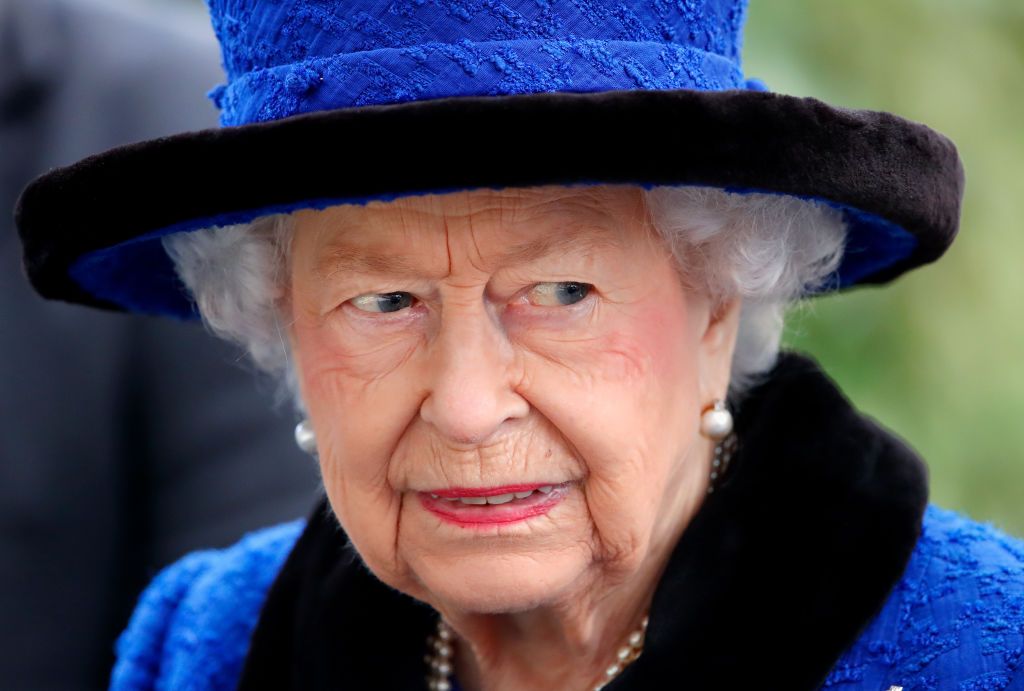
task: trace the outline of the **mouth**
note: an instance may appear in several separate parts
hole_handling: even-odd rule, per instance
[[[461,488],[439,489],[417,493],[424,508],[447,522],[466,527],[516,523],[548,512],[564,498],[568,491],[570,482],[558,484],[530,484],[483,488]]]

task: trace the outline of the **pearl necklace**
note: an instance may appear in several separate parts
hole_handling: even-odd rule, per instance
[[[452,687],[454,630],[439,616],[435,634],[428,637],[427,642],[429,652],[424,659],[428,666],[426,678],[428,691],[451,691]],[[617,652],[616,660],[606,669],[602,679],[593,686],[593,691],[600,691],[617,676],[642,653],[649,617],[645,615],[640,626],[629,635],[625,644]]]

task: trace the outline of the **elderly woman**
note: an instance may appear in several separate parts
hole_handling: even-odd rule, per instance
[[[954,149],[942,136],[889,114],[837,110],[817,101],[760,93],[737,68],[743,2],[618,4],[589,1],[484,3],[225,1],[210,3],[230,82],[214,93],[228,127],[118,149],[39,179],[22,197],[19,218],[30,278],[43,295],[107,307],[186,316],[198,311],[214,331],[245,346],[258,364],[283,378],[304,414],[296,440],[318,458],[326,497],[309,520],[254,533],[230,549],[192,554],[156,577],[119,644],[115,688],[469,689],[1006,689],[1024,685],[1024,544],[926,503],[925,468],[910,449],[852,407],[810,359],[778,352],[783,312],[800,296],[891,279],[942,254],[956,232],[963,175]]]

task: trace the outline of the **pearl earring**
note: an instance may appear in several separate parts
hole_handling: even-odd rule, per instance
[[[728,469],[737,445],[737,440],[733,430],[733,417],[722,399],[715,399],[712,404],[703,411],[700,424],[700,431],[702,435],[716,442],[707,491],[707,495],[713,493]]]
[[[294,433],[296,443],[301,450],[314,456],[317,452],[316,437],[315,432],[309,420],[305,418],[296,425]]]
[[[733,427],[733,417],[722,399],[715,399],[710,407],[704,410],[701,417],[700,430],[702,435],[717,442],[719,442],[729,435]]]

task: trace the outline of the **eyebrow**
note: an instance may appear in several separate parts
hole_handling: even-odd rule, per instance
[[[554,232],[548,235],[529,242],[513,246],[500,256],[502,264],[518,265],[525,264],[553,254],[580,253],[587,253],[600,248],[618,247],[622,245],[612,233],[603,229],[595,229],[597,233],[589,233],[583,238],[570,233]]]
[[[423,274],[423,267],[415,264],[407,258],[400,255],[382,253],[371,250],[361,249],[340,245],[329,245],[325,255],[317,260],[315,269],[318,274],[328,278],[339,273],[378,274],[401,276],[411,276]]]
[[[328,245],[326,254],[316,262],[316,272],[326,278],[340,273],[377,274],[407,277],[423,277],[426,273],[423,266],[400,254],[388,254],[364,248],[356,248],[344,245]],[[554,254],[587,253],[597,249],[622,246],[612,233],[603,229],[597,229],[598,233],[589,233],[583,239],[575,234],[554,232],[546,236],[513,246],[499,255],[497,261],[499,265],[520,266]]]

